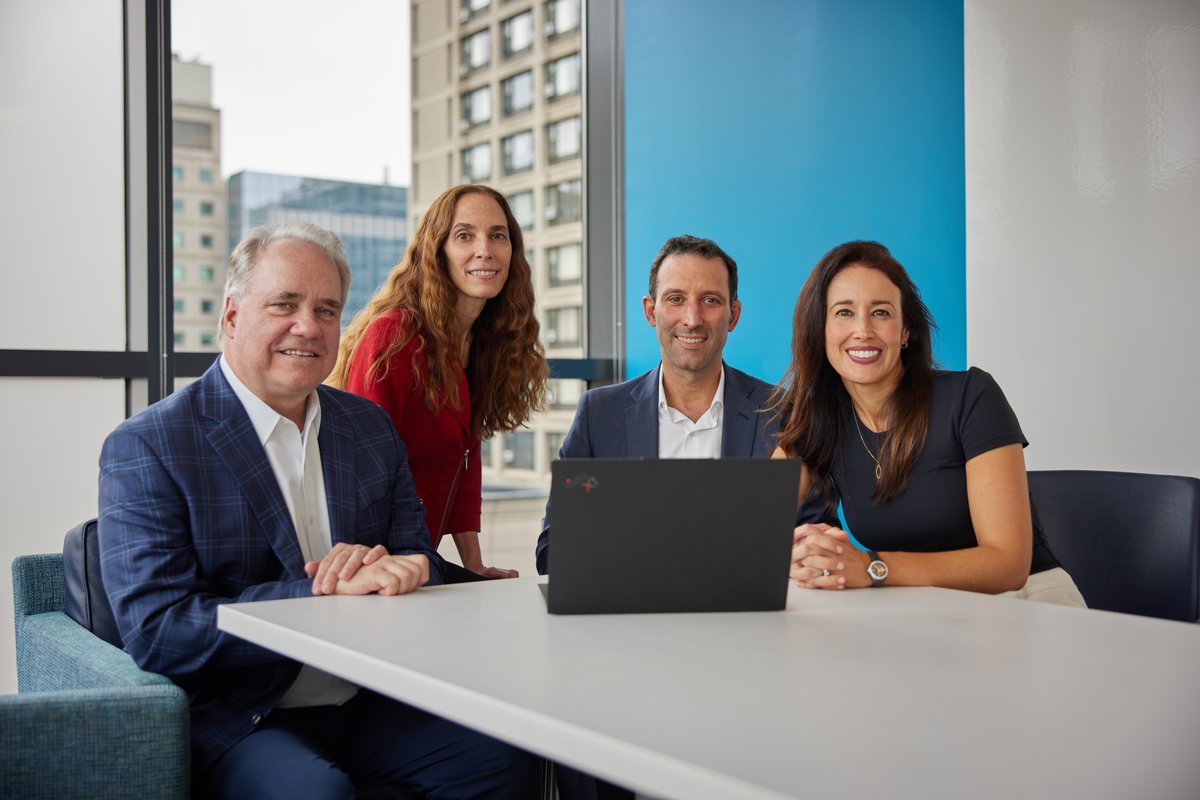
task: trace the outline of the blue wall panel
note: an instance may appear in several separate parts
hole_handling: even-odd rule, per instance
[[[743,319],[726,348],[726,361],[769,380],[778,380],[787,366],[792,308],[802,283],[820,256],[839,242],[863,237],[883,241],[912,273],[942,330],[935,353],[947,368],[965,367],[965,240],[962,3],[943,0],[765,0],[625,0],[627,376],[647,370],[659,361],[657,342],[640,309],[650,263],[665,238],[685,232],[714,239],[738,262]]]

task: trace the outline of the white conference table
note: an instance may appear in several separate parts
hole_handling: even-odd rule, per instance
[[[930,588],[891,588],[837,592],[791,590],[785,612],[717,614],[548,616],[535,578],[428,588],[404,597],[321,597],[220,606],[219,628],[388,695],[646,794],[663,798],[1006,798],[1200,798],[1200,626]]]

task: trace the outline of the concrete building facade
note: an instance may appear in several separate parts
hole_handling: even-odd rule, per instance
[[[533,274],[543,341],[549,357],[576,358],[585,353],[583,291],[585,268],[582,244],[582,97],[581,3],[576,0],[412,0],[412,126],[413,152],[410,223],[414,228],[427,206],[445,189],[461,183],[484,183],[506,195],[520,224]],[[549,468],[570,423],[583,386],[580,381],[552,380],[549,410],[525,430],[499,435],[484,445],[485,482],[510,486],[545,487]]]

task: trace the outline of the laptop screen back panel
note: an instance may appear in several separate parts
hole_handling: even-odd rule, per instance
[[[776,610],[784,606],[800,468],[798,460],[562,460],[552,465],[551,521],[553,541],[548,607],[551,614]]]

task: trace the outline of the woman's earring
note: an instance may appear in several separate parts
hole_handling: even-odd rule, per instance
[[[902,350],[908,348],[909,344],[907,340],[903,342],[902,341],[901,348]]]

